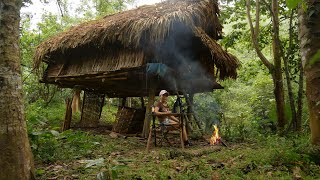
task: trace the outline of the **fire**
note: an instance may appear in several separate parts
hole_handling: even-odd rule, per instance
[[[212,126],[214,127],[214,131],[212,137],[210,139],[210,144],[213,145],[219,144],[221,140],[221,137],[219,135],[219,130],[217,126],[217,125]]]

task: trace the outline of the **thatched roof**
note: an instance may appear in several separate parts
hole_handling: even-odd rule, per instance
[[[236,78],[237,74],[236,70],[239,65],[237,58],[223,50],[222,47],[215,41],[221,38],[222,31],[222,27],[218,20],[219,12],[217,0],[170,0],[153,5],[147,5],[131,10],[108,16],[101,19],[83,23],[55,36],[50,38],[38,46],[34,58],[35,66],[38,67],[42,62],[46,62],[49,66],[47,70],[49,73],[49,77],[81,76],[91,74],[96,74],[117,71],[123,69],[140,67],[149,63],[164,63],[175,70],[181,62],[173,62],[180,58],[174,51],[170,44],[178,44],[173,48],[178,48],[184,58],[188,57],[192,57],[192,61],[198,61],[202,65],[206,72],[213,76],[221,79],[228,78]],[[50,83],[48,79],[44,81]]]

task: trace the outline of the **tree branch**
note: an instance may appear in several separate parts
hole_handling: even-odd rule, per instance
[[[62,17],[64,17],[64,15],[61,5],[61,1],[60,0],[56,0],[58,6]]]
[[[260,25],[259,26],[260,18],[260,4],[259,0],[256,0],[256,20],[255,24],[256,22],[255,27],[255,35],[258,39],[259,35]]]
[[[250,27],[251,34],[253,45],[256,51],[258,56],[261,60],[264,65],[272,72],[274,68],[273,64],[271,64],[263,54],[260,49],[259,47],[257,34],[259,33],[257,32],[255,32],[252,21],[250,11],[251,7],[250,6],[250,0],[246,0],[246,4],[247,16]],[[256,18],[256,20],[259,21],[259,15],[257,15]],[[258,24],[260,23],[256,22],[256,25],[260,25]],[[259,6],[261,6],[258,3],[256,4]],[[260,27],[256,27],[256,29],[258,28]],[[259,8],[260,7],[256,8],[259,9]]]

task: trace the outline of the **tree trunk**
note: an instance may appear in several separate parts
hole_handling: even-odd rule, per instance
[[[34,179],[34,167],[33,160],[26,129],[26,125],[23,102],[22,91],[21,71],[20,64],[19,33],[19,26],[20,16],[19,14],[22,2],[18,0],[14,1],[2,0],[0,2],[0,79],[0,179]]]
[[[272,7],[270,10],[272,15],[273,31],[273,54],[274,64],[271,64],[268,60],[263,54],[259,46],[258,40],[259,32],[259,15],[260,7],[259,0],[256,0],[256,26],[254,29],[253,25],[250,12],[251,9],[250,0],[247,0],[246,3],[247,14],[253,45],[256,51],[258,56],[262,62],[268,69],[272,75],[274,87],[274,91],[276,103],[277,114],[278,124],[277,123],[279,133],[282,134],[283,132],[286,121],[285,118],[285,105],[283,87],[282,73],[281,66],[281,49],[279,35],[279,20],[278,13],[279,15],[278,7],[279,5],[277,0],[272,0]]]
[[[297,132],[301,132],[302,128],[302,116],[303,100],[303,96],[304,80],[304,72],[301,60],[300,59],[300,63],[299,68],[300,66],[299,84],[298,96],[297,103],[297,123],[296,130]]]
[[[279,8],[278,0],[272,0],[272,11],[273,19],[272,17],[273,29],[273,52],[274,66],[273,79],[275,88],[274,91],[276,102],[277,109],[278,125],[278,131],[281,135],[282,134],[286,123],[285,114],[285,103],[283,87],[282,69],[281,66],[281,50],[279,34],[279,13],[278,6]]]
[[[284,68],[287,86],[288,91],[288,95],[289,99],[290,107],[292,113],[292,117],[290,125],[289,124],[288,129],[289,131],[292,127],[293,125],[293,130],[297,131],[297,124],[298,124],[296,107],[295,104],[295,100],[291,82],[291,77],[289,71],[289,60],[292,59],[293,49],[293,15],[295,11],[293,10],[291,10],[289,22],[289,45],[288,50],[285,57],[283,58],[284,64]],[[285,54],[282,50],[282,54],[284,55]]]
[[[320,2],[312,0],[306,0],[307,8],[306,12],[303,8],[300,8],[299,13],[299,33],[301,53],[302,60],[305,72],[306,82],[306,92],[309,112],[309,116],[311,133],[311,139],[313,144],[320,145],[320,59],[314,64],[310,63],[312,58],[320,48],[320,35],[319,37],[320,29],[320,11],[319,13],[320,6]]]
[[[273,78],[274,88],[274,92],[275,96],[277,113],[278,123],[277,125],[279,134],[282,134],[285,126],[286,121],[285,118],[285,109],[284,96],[282,79],[282,73],[280,76],[281,70],[280,72],[274,73]]]

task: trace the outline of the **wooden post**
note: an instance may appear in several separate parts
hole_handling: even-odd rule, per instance
[[[72,113],[76,113],[77,112],[81,109],[80,96],[81,90],[77,89],[76,90],[75,88],[73,97],[72,102]]]
[[[151,130],[153,129],[149,128],[149,132],[147,144],[147,148],[146,149],[148,153],[149,151],[151,146],[152,134]]]
[[[128,108],[129,106],[131,109],[132,105],[132,98],[130,97],[128,97],[126,103]]]
[[[145,105],[144,103],[144,99],[145,98],[141,97],[140,96],[141,104],[142,109],[144,109]]]
[[[65,131],[69,129],[70,129],[71,122],[72,118],[72,102],[70,98],[66,99],[66,106],[65,119],[63,125],[61,129],[61,131]]]
[[[127,97],[123,97],[125,98],[122,98],[121,106],[124,107],[126,106]]]
[[[105,97],[104,95],[102,102],[99,115],[99,120],[101,117],[103,108],[105,101]]]
[[[146,108],[146,112],[144,121],[144,125],[142,135],[145,138],[147,138],[149,135],[151,120],[151,112],[152,107],[150,107],[154,104],[155,98],[155,91],[152,87],[152,89],[150,89],[149,93],[149,97],[148,102]]]
[[[184,114],[181,114],[180,117],[180,138],[181,148],[184,149],[184,140],[183,136],[184,128],[184,121],[183,120],[184,116],[183,118]]]

